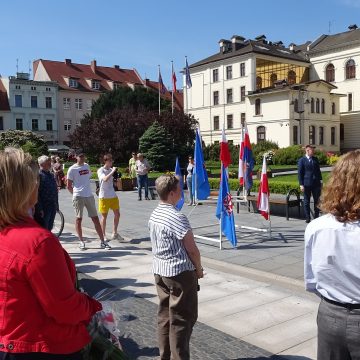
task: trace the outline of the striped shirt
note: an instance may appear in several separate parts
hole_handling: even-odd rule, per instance
[[[152,245],[153,259],[153,273],[166,277],[173,277],[185,271],[189,271],[196,270],[188,255],[182,241],[188,231],[191,231],[191,226],[186,216],[175,209],[174,205],[168,204],[160,203],[151,215],[149,222],[149,228]]]

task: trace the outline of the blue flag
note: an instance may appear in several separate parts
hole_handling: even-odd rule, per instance
[[[195,162],[193,171],[192,182],[192,189],[195,200],[204,200],[208,198],[210,194],[210,187],[208,179],[207,173],[204,162],[203,155],[199,131],[197,128],[196,133],[196,137],[194,155],[194,162]]]
[[[224,166],[222,163],[221,179],[218,199],[216,211],[216,215],[218,219],[221,219],[221,228],[222,232],[227,238],[235,248],[237,244],[237,240],[235,231],[235,227],[233,211],[233,207],[232,198],[229,189],[228,181]]]
[[[186,85],[189,89],[190,88],[192,87],[192,83],[190,73],[188,64],[187,59],[186,57],[186,66],[185,70],[186,80]]]
[[[183,192],[184,187],[183,178],[180,167],[178,159],[178,157],[176,158],[175,175],[179,176],[181,192],[181,197],[177,204],[175,205],[176,209],[180,211],[182,209],[184,202],[184,190]]]

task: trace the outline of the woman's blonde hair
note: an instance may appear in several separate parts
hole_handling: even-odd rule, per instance
[[[320,202],[320,207],[322,211],[332,214],[340,222],[348,222],[355,221],[360,219],[360,150],[354,150],[340,157],[333,170],[330,178],[322,194]]]
[[[30,198],[37,183],[38,173],[38,166],[29,153],[24,153],[21,149],[11,148],[7,148],[4,150],[0,151],[0,230],[23,219],[28,215]]]

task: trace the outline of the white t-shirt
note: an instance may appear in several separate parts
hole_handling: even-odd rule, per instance
[[[73,181],[73,197],[89,197],[93,196],[91,189],[90,183],[91,173],[90,166],[86,163],[83,165],[79,165],[76,163],[69,168],[67,175],[68,179]]]
[[[136,171],[137,175],[146,175],[148,173],[150,166],[147,160],[145,159],[142,160],[144,161],[137,160],[135,164],[136,168]]]
[[[99,198],[104,198],[109,199],[114,198],[117,196],[116,195],[113,184],[113,177],[111,176],[107,181],[103,181],[103,178],[111,173],[112,169],[113,168],[107,169],[103,167],[102,167],[98,169],[97,173],[100,184]]]

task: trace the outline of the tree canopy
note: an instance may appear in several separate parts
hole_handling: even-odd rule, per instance
[[[22,148],[25,152],[29,152],[32,156],[37,157],[48,153],[48,147],[43,137],[31,131],[12,130],[8,130],[0,133],[0,149],[4,149],[6,147],[11,147]]]

